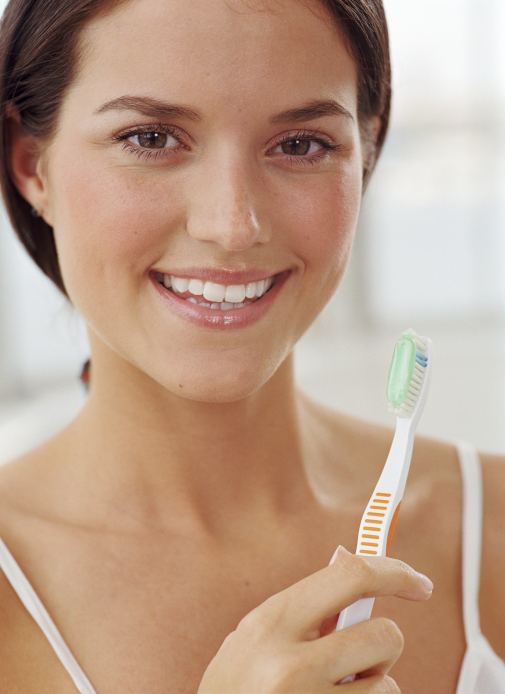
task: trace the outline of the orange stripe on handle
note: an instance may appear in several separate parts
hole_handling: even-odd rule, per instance
[[[390,526],[388,534],[386,550],[386,557],[389,553],[389,550],[393,535],[398,516],[400,510],[401,502],[400,501],[394,513]]]

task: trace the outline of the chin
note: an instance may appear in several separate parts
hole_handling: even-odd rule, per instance
[[[270,373],[263,378],[259,378],[258,372],[254,373],[240,374],[233,375],[229,373],[220,377],[215,374],[211,377],[202,378],[195,375],[188,376],[175,385],[171,383],[168,389],[174,394],[196,402],[225,404],[239,401],[248,397],[260,389],[269,379],[274,374]]]

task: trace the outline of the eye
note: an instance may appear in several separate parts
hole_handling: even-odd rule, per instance
[[[323,134],[318,132],[301,130],[295,132],[287,133],[278,139],[276,144],[269,150],[269,154],[276,156],[280,161],[295,165],[310,164],[314,165],[327,159],[332,151],[339,151],[343,147],[334,143]]]
[[[320,143],[313,140],[305,139],[298,139],[298,138],[282,142],[276,149],[280,149],[283,154],[294,156],[303,156],[317,152],[321,147]]]
[[[172,147],[176,147],[180,144],[176,138],[164,132],[139,132],[127,138],[127,141],[144,149],[158,150]]]

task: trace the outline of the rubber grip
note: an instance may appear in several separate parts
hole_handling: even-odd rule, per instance
[[[386,556],[388,556],[391,543],[398,516],[400,511],[401,501],[400,501],[393,515],[390,525],[388,533],[386,548]]]

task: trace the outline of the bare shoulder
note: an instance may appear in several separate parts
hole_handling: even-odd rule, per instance
[[[484,505],[482,559],[480,605],[481,611],[481,627],[484,634],[500,657],[505,660],[505,593],[503,589],[503,578],[505,571],[505,457],[496,455],[482,454],[481,458],[483,477]]]
[[[503,544],[505,529],[505,456],[489,454],[480,454],[483,475],[484,497],[484,510],[486,518],[490,521],[488,530],[492,531],[489,538],[491,540],[495,537],[501,537],[503,550]]]
[[[11,462],[0,466],[0,526],[8,525],[12,513],[25,513],[29,515],[38,515],[41,505],[47,505],[48,494],[57,480],[57,473],[51,440]]]

